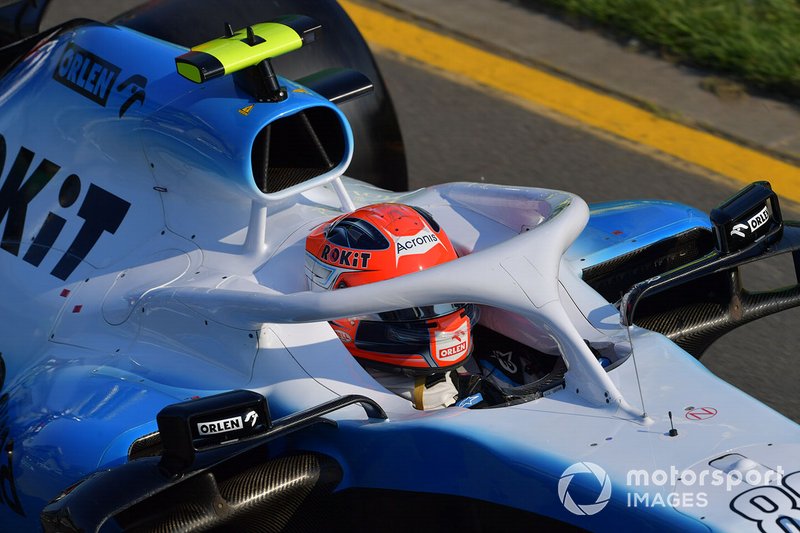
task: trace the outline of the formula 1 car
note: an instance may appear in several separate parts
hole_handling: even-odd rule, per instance
[[[212,19],[214,2],[154,2],[107,25],[81,19],[38,33],[42,3],[22,1],[3,6],[7,44],[0,52],[4,73],[0,79],[0,287],[0,530],[80,531],[481,530],[582,529],[786,531],[800,528],[800,427],[707,371],[697,360],[712,342],[738,325],[800,304],[800,286],[754,294],[741,287],[739,266],[789,252],[798,263],[800,228],[782,219],[778,199],[767,182],[755,182],[708,214],[670,202],[618,202],[590,206],[570,192],[463,182],[393,193],[405,183],[400,138],[382,82],[357,31],[334,2],[247,2],[248,19],[209,29],[192,18]],[[422,412],[383,387],[352,357],[328,323],[335,319],[461,301],[480,306],[480,326],[535,349],[551,362],[542,379],[503,388],[500,399],[480,409],[462,405]],[[391,201],[422,208],[444,228],[461,257],[432,268],[380,282],[325,292],[309,291],[304,270],[306,237],[316,226],[355,207]],[[298,68],[319,67],[301,51],[321,46],[337,30],[367,76],[343,68],[283,77],[276,56]],[[343,109],[370,100],[373,85],[381,105],[350,108],[357,121],[385,133],[370,141],[353,178],[345,175],[354,156],[354,135]],[[340,268],[352,267],[353,251],[341,249]],[[324,47],[323,59],[338,54]]]

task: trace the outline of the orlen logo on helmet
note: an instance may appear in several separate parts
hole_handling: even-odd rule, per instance
[[[467,341],[464,341],[456,345],[440,349],[437,355],[438,359],[443,361],[454,360],[460,358],[464,354],[468,347]]]
[[[436,359],[443,361],[450,361],[459,359],[464,356],[469,347],[469,331],[466,329],[460,329],[454,332],[437,332],[435,337],[436,349]]]
[[[394,238],[395,242],[396,256],[398,258],[409,255],[416,255],[423,254],[427,252],[437,245],[441,244],[437,236],[427,229],[420,230],[420,232],[413,236]]]

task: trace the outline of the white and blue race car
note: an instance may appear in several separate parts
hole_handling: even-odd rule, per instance
[[[670,202],[620,202],[588,206],[579,196],[561,191],[462,182],[399,193],[406,178],[392,108],[365,44],[334,2],[274,2],[245,10],[252,19],[227,26],[214,17],[219,38],[203,34],[209,2],[156,2],[109,25],[79,19],[41,33],[36,31],[43,3],[3,2],[7,46],[0,50],[0,232],[0,531],[181,531],[566,530],[800,531],[800,426],[714,376],[697,361],[710,343],[739,325],[800,304],[800,286],[754,294],[741,287],[739,265],[800,250],[800,228],[782,220],[777,197],[766,182],[755,182],[708,214]],[[424,412],[382,386],[352,357],[328,323],[335,319],[460,301],[479,306],[481,327],[533,349],[549,362],[539,379],[500,387],[501,397],[482,408],[461,405]],[[306,238],[317,225],[359,207],[387,201],[423,208],[443,227],[461,257],[451,262],[385,281],[328,292],[310,292],[304,271]],[[338,69],[282,77],[282,65],[314,69],[320,59],[358,56],[358,71]],[[370,132],[354,168],[354,131],[339,105]],[[300,55],[331,40],[318,23],[343,37],[317,56]],[[183,3],[182,20],[167,12]]]

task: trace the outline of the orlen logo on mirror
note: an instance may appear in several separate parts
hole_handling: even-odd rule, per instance
[[[769,214],[766,204],[763,209],[757,214],[748,221],[751,232],[755,231],[769,220]]]

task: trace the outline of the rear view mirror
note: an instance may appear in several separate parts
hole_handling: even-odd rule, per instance
[[[711,211],[710,216],[717,243],[716,248],[721,255],[726,255],[743,249],[755,242],[765,238],[770,242],[774,242],[780,239],[783,231],[783,222],[777,195],[773,192],[769,183],[765,181],[759,181],[749,185]]]

